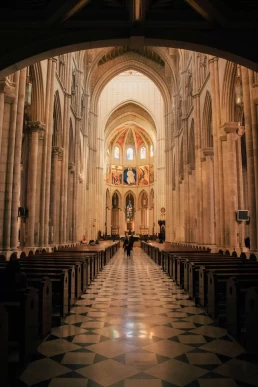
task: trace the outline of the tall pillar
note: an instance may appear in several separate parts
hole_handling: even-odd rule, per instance
[[[214,152],[214,181],[215,203],[215,233],[216,237],[215,239],[217,247],[222,246],[221,229],[221,225],[223,218],[221,207],[222,204],[220,200],[220,184],[224,184],[220,180],[220,176],[219,171],[220,167],[219,158],[219,148],[220,144],[219,131],[219,123],[218,121],[217,108],[219,112],[219,106],[217,106],[217,102],[219,102],[218,98],[216,98],[217,88],[215,85],[215,75],[214,62],[216,58],[213,57],[209,62],[210,66],[211,92],[212,90],[212,114],[213,130]]]
[[[28,176],[27,191],[27,197],[28,217],[27,238],[26,242],[26,246],[30,247],[34,247],[34,236],[36,216],[36,196],[37,188],[36,190],[37,183],[38,157],[39,132],[41,128],[40,123],[36,122],[30,122],[28,126],[31,132],[29,150]]]
[[[10,246],[11,250],[15,250],[17,248],[18,236],[18,232],[17,211],[19,206],[20,200],[20,191],[21,169],[20,171],[21,163],[22,134],[23,128],[24,109],[25,95],[26,75],[27,69],[25,68],[20,71],[18,98],[16,126],[15,147],[14,154],[13,175],[12,196],[11,225],[11,229]]]
[[[250,92],[251,106],[252,129],[252,137],[253,155],[255,182],[255,196],[257,196],[258,190],[258,132],[257,128],[258,122],[258,101],[257,88],[253,88],[253,71],[249,69],[248,73],[249,77]],[[256,249],[258,246],[258,200],[256,200],[256,231],[257,235],[256,244]]]
[[[51,210],[50,212],[51,216],[51,223],[53,227],[53,239],[51,242],[54,244],[58,243],[58,235],[59,221],[57,217],[57,206],[60,204],[58,196],[58,185],[59,163],[59,156],[60,148],[58,147],[53,147],[52,150],[52,180],[51,184],[52,188],[51,203],[50,202]]]
[[[15,90],[15,95],[10,106],[10,113],[8,123],[6,127],[8,131],[7,136],[8,140],[6,146],[7,144],[6,171],[5,170],[6,177],[5,182],[4,205],[4,219],[3,242],[3,250],[10,250],[11,234],[11,221],[12,201],[13,179],[14,156],[15,146],[16,127],[17,117],[18,98],[19,84],[20,72],[16,72],[14,76]]]
[[[41,190],[40,194],[41,202],[40,211],[40,215],[39,242],[39,246],[44,246],[45,242],[45,220],[46,194],[45,196],[46,188],[46,177],[47,169],[48,143],[47,139],[48,135],[47,135],[49,128],[49,119],[50,99],[52,87],[52,63],[53,65],[52,59],[48,59],[47,70],[46,90],[45,109],[45,118],[44,120],[46,124],[46,128],[43,141],[42,148],[42,160],[41,183]]]
[[[47,147],[46,160],[46,172],[45,193],[44,191],[45,199],[45,205],[44,226],[44,245],[47,246],[49,238],[49,217],[50,195],[51,173],[52,146],[53,122],[54,97],[54,84],[55,80],[56,64],[57,60],[53,57],[52,60],[51,77],[50,90],[49,107],[48,114],[48,118],[46,136]]]
[[[251,248],[249,249],[252,251],[257,251],[257,235],[256,212],[256,203],[255,180],[254,161],[253,140],[252,127],[251,112],[250,89],[249,78],[248,73],[248,69],[242,66],[242,81],[243,89],[244,107],[245,123],[246,145],[247,169],[248,195],[248,203],[250,216],[249,235]]]

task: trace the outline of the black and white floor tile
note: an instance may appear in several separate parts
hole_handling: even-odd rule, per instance
[[[258,386],[258,359],[247,355],[242,347],[229,336],[226,330],[216,326],[211,318],[207,316],[201,308],[196,307],[185,292],[175,285],[149,257],[139,248],[135,248],[133,258],[129,259],[124,257],[122,249],[120,249],[77,303],[65,320],[63,325],[53,329],[51,333],[39,347],[37,359],[29,364],[20,376],[17,387],[108,387],[173,387],[177,386],[198,387],[239,387]]]

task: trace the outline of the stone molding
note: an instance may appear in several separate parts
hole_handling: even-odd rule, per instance
[[[37,132],[45,131],[46,125],[39,121],[29,121],[27,124],[27,128],[32,132],[36,131]]]
[[[220,126],[221,132],[221,134],[228,133],[235,133],[238,128],[238,123],[236,122],[228,122],[224,123],[224,124]]]

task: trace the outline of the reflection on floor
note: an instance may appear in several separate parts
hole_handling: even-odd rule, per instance
[[[129,260],[124,257],[121,248],[116,254],[72,310],[72,314],[67,317],[63,326],[53,329],[52,333],[38,348],[38,359],[29,364],[20,377],[19,386],[58,387],[96,387],[101,386],[124,387],[166,387],[170,386],[215,387],[258,386],[258,360],[246,355],[242,347],[228,336],[226,330],[217,327],[209,317],[189,299],[186,293],[175,285],[148,257],[140,248],[135,248],[133,257]]]

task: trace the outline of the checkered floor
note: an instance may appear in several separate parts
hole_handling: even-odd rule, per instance
[[[224,329],[217,327],[209,317],[189,299],[187,294],[173,283],[162,271],[140,248],[134,248],[134,256],[130,259],[125,258],[121,248],[100,274],[89,289],[76,304],[62,326],[53,329],[51,333],[39,347],[37,359],[29,364],[20,377],[17,386],[58,387],[97,387],[101,386],[124,387],[166,387],[170,386],[217,387],[258,386],[258,359],[248,356],[242,347],[231,338]]]

